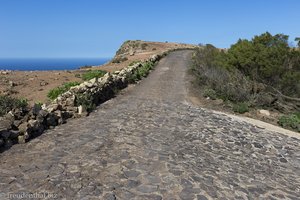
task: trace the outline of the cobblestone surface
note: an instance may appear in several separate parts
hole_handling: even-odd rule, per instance
[[[138,85],[124,94],[101,105],[96,111],[86,118],[71,120],[66,124],[46,132],[41,136],[24,145],[16,145],[0,155],[0,199],[5,199],[9,193],[38,193],[44,191],[55,194],[58,199],[125,199],[151,199],[155,200],[166,199],[202,199],[300,199],[300,139],[290,137],[258,128],[245,122],[235,121],[225,115],[213,113],[208,110],[195,107],[186,102],[185,72],[191,51],[182,51],[173,53],[161,60],[155,71]]]

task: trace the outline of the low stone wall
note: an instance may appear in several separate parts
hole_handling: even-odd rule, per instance
[[[144,64],[148,62],[155,63],[159,60],[168,53],[166,52],[160,55],[154,55],[144,62],[135,64],[113,73],[108,73],[99,79],[95,78],[89,81],[83,83],[78,86],[73,87],[68,91],[57,98],[49,106],[35,105],[29,110],[14,110],[10,112],[5,116],[0,118],[0,148],[3,149],[8,148],[16,143],[24,143],[31,139],[40,135],[47,129],[51,129],[58,125],[65,123],[67,119],[72,118],[80,117],[88,114],[94,106],[98,105],[114,97],[117,91],[126,87],[130,82],[130,77]]]

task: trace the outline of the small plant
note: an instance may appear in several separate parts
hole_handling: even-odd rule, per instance
[[[76,106],[80,106],[81,105],[84,109],[85,110],[89,113],[90,112],[96,108],[96,104],[94,103],[93,96],[91,94],[87,93],[85,94],[76,94],[76,98],[75,103]]]
[[[138,60],[134,60],[136,61],[132,61],[129,65],[130,66],[132,66],[142,61]]]
[[[20,99],[11,97],[6,95],[4,96],[1,95],[0,98],[0,116],[2,116],[4,115],[10,111],[14,109],[25,109],[28,105],[28,104],[27,100],[22,98]]]
[[[213,100],[217,99],[217,94],[215,90],[208,88],[207,87],[204,91],[203,95],[204,97],[208,97]]]
[[[76,86],[80,84],[79,82],[70,82],[66,83],[62,86],[60,86],[56,88],[52,89],[48,92],[47,97],[51,99],[52,100],[56,99],[58,96],[64,93],[70,89],[71,87]]]
[[[242,114],[246,112],[249,112],[249,107],[247,103],[243,102],[235,104],[234,103],[233,110],[234,112]]]
[[[81,78],[81,75],[79,74],[75,74],[76,79],[77,78]]]
[[[285,115],[280,117],[278,123],[281,126],[285,128],[290,128],[295,129],[300,132],[300,113],[294,113],[296,114]]]
[[[91,80],[91,79],[95,78],[99,78],[105,75],[107,72],[102,70],[92,70],[90,71],[85,72],[87,73],[82,74],[81,78],[85,81]]]
[[[128,58],[126,57],[117,57],[113,59],[112,62],[113,63],[121,63],[128,60]]]
[[[142,50],[146,50],[148,45],[147,43],[142,43],[141,46]]]
[[[154,64],[154,63],[149,61],[145,63],[140,67],[128,78],[130,83],[134,83],[142,79],[142,77],[146,77],[149,73],[152,68],[153,70]]]

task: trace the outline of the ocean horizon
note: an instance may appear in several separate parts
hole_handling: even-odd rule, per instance
[[[111,59],[109,58],[0,58],[0,70],[9,70],[30,71],[38,71],[59,70],[73,70],[81,68],[79,67],[90,66],[94,66],[101,65],[109,61]]]

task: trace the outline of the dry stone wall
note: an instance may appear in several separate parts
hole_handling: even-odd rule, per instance
[[[139,68],[143,67],[144,62],[134,64],[114,73],[108,73],[100,78],[95,78],[89,81],[84,82],[77,86],[73,87],[68,91],[57,98],[48,106],[35,104],[30,110],[22,110],[18,109],[10,111],[6,116],[0,118],[0,149],[6,149],[17,143],[24,143],[31,139],[40,135],[47,129],[51,129],[58,125],[65,123],[67,119],[72,118],[80,117],[88,114],[94,106],[98,105],[114,97],[117,91],[126,87],[130,82],[130,78]],[[145,62],[155,63],[168,53],[166,52],[160,55],[153,55],[147,60]]]

